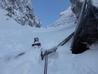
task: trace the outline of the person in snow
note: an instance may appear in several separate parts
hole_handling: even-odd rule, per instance
[[[41,45],[40,41],[39,43],[39,39],[40,38],[36,37],[35,36],[34,41],[32,45],[32,47],[36,46],[40,47]]]

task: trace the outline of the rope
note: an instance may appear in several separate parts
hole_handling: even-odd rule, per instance
[[[48,55],[45,55],[45,61],[44,70],[44,74],[47,74],[48,62]]]
[[[61,42],[56,46],[52,48],[45,51],[46,52],[41,51],[41,55],[42,61],[44,59],[45,55],[48,55],[54,52],[56,52],[59,46],[63,46],[65,44],[71,39],[74,34],[74,33],[73,31],[70,35]]]
[[[62,46],[68,42],[72,37],[74,34],[74,32],[70,34],[70,35],[57,45],[57,47]]]
[[[86,20],[88,9],[88,2],[90,2],[90,0],[85,0],[83,3],[80,14],[78,20],[76,28],[74,34],[72,43],[71,48],[73,48],[76,44],[77,46],[77,42],[76,41],[80,40],[78,39],[81,31],[82,31],[82,30],[84,26],[84,22],[85,24]]]

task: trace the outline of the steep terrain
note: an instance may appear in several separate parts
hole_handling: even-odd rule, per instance
[[[37,16],[34,15],[34,13],[32,5],[32,0],[0,0],[0,8],[5,9],[7,11],[6,15],[12,18],[18,22],[19,24],[24,25],[28,25],[32,27],[40,27],[41,26],[40,23],[39,18],[38,20]]]
[[[67,17],[65,20],[65,18],[61,18],[60,24],[63,23],[64,23],[64,25],[57,27],[43,28],[37,29],[39,28],[33,28],[33,29],[27,25],[28,26],[22,26],[20,25],[11,18],[10,18],[7,16],[6,15],[7,12],[4,10],[0,9],[0,74],[44,74],[44,61],[41,60],[40,55],[40,51],[41,49],[46,50],[55,46],[71,33],[74,31],[75,27],[76,26],[74,22],[75,22],[75,18],[74,17],[70,17],[69,14],[66,14]],[[67,44],[58,48],[57,52],[52,55],[49,56],[48,65],[48,74],[98,74],[98,58],[97,60],[98,53],[98,49],[97,51],[98,45],[96,44],[95,44],[91,46],[91,50],[89,50],[82,54],[76,55],[72,54],[70,51],[71,39]],[[42,46],[39,48],[34,48],[31,46],[33,42],[33,38],[35,37],[39,37],[39,41],[41,42]],[[67,13],[66,12],[66,11],[62,13],[63,14]],[[69,9],[67,12],[71,12]],[[71,18],[69,19],[71,20],[67,20],[67,18]],[[70,15],[72,15],[71,13]]]
[[[55,21],[55,22],[51,24],[51,28],[53,25],[54,27],[58,26],[67,25],[65,26],[69,25],[66,23],[73,24],[76,22],[72,22],[76,20],[75,17],[74,13],[71,11],[71,7],[68,8],[68,9],[60,13],[60,18]],[[66,20],[66,21],[65,22],[65,20]]]

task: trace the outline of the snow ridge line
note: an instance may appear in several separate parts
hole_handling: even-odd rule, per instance
[[[44,32],[42,33],[47,32],[51,32],[60,31],[64,29],[68,30],[66,29],[70,30],[71,29],[76,25],[73,23],[72,23],[73,25],[72,26],[68,26],[64,25],[56,27],[43,28],[33,28],[33,30],[32,28],[33,32],[38,32],[39,33]]]

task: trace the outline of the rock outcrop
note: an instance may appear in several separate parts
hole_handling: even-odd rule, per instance
[[[78,17],[80,13],[82,5],[82,1],[80,0],[70,0],[71,4],[72,11],[75,13],[76,17]]]
[[[16,20],[19,24],[25,25],[29,25],[33,27],[33,26],[38,27],[40,27],[40,23],[37,17],[34,15],[32,5],[32,1],[30,0],[0,0],[0,7],[8,11],[8,14],[6,14]]]

